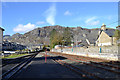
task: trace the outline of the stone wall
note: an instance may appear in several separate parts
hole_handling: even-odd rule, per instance
[[[118,48],[118,54],[120,55],[120,45]],[[118,58],[119,62],[120,61],[120,57],[119,55]]]
[[[100,53],[100,49],[101,47],[101,51],[102,53],[106,53],[117,54],[118,52],[118,46],[104,46],[100,47],[96,46],[91,46],[87,48],[85,47],[83,47],[73,48],[73,52],[82,53]],[[67,51],[65,50],[70,51],[72,52],[72,48],[65,48],[62,50]]]
[[[105,59],[110,60],[119,60],[120,53],[119,55],[118,52],[119,54],[119,49],[120,47],[116,46],[108,46],[104,47],[106,46],[101,47],[102,53],[100,53],[99,49],[101,48],[99,47],[95,46],[91,46],[87,48],[85,47],[83,47],[73,48],[73,51],[72,48],[67,48],[63,48],[62,52],[68,54],[78,55],[92,57]],[[61,49],[54,49],[51,51],[57,52],[61,52]]]

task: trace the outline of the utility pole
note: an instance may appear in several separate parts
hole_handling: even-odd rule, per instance
[[[77,46],[77,35],[75,36],[76,38],[76,48]]]

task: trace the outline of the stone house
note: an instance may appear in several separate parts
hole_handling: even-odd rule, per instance
[[[113,29],[107,29],[105,24],[104,23],[101,27],[101,30],[99,31],[99,35],[97,39],[96,44],[98,46],[106,46],[115,45],[116,43],[116,39],[117,38],[113,37],[115,30]]]
[[[3,39],[3,33],[4,29],[0,27],[0,51],[2,51],[2,47]]]

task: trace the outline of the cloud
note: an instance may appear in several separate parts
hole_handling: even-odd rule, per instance
[[[52,25],[55,25],[55,21],[56,11],[56,5],[54,4],[48,8],[45,12],[46,18],[46,22]]]
[[[37,24],[36,25],[46,24],[45,23],[44,21],[39,21],[35,23]]]
[[[67,10],[64,14],[65,15],[71,15],[71,12]]]
[[[101,22],[98,20],[96,21],[92,21],[94,22],[89,23],[89,25],[97,25]]]
[[[88,25],[97,25],[101,22],[98,20],[97,19],[96,21],[97,17],[93,17],[89,18],[84,22]]]
[[[26,32],[31,30],[37,27],[35,26],[37,25],[29,23],[25,25],[21,24],[19,24],[12,30],[15,32]]]
[[[90,18],[89,18],[84,22],[88,23],[96,19],[96,17],[92,17]]]

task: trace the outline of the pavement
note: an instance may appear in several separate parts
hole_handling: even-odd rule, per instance
[[[20,78],[81,78],[80,75],[79,75],[67,68],[53,61],[52,58],[48,57],[50,58],[47,58],[47,62],[45,64],[45,58],[43,57],[39,54],[30,62],[30,64],[17,74],[15,78],[17,79]]]

